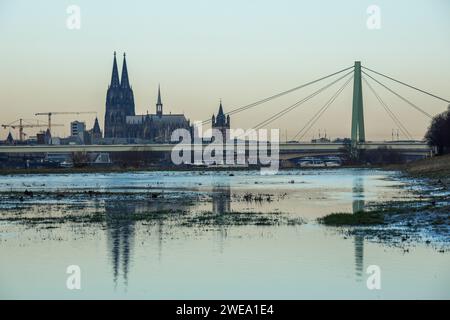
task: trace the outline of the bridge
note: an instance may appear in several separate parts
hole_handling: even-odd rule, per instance
[[[114,145],[38,145],[28,146],[24,145],[12,146],[0,146],[0,153],[20,153],[24,154],[37,153],[69,153],[80,152],[84,153],[91,152],[158,152],[169,153],[173,150],[174,144],[118,144]],[[279,148],[280,160],[287,160],[309,156],[338,155],[344,155],[346,146],[344,142],[334,143],[302,143],[280,143]],[[431,149],[426,143],[420,142],[368,142],[358,143],[357,148],[361,150],[375,150],[381,148],[386,148],[390,150],[396,151],[408,156],[417,157],[425,157],[431,155]],[[245,150],[249,151],[249,145],[245,144]]]
[[[301,85],[238,108],[233,109],[225,114],[231,116],[257,107],[275,99],[305,88],[330,78],[334,78],[334,80],[286,108],[282,108],[265,120],[255,125],[252,129],[259,129],[265,127],[299,107],[314,97],[338,83],[343,82],[325,104],[320,107],[317,111],[292,138],[293,141],[301,141],[305,136],[328,109],[353,79],[353,94],[350,147],[352,152],[357,155],[359,150],[375,150],[381,148],[385,148],[413,156],[427,156],[432,154],[432,149],[424,142],[414,141],[412,135],[391,108],[381,97],[375,89],[373,83],[385,89],[428,119],[432,119],[432,115],[392,89],[380,80],[380,76],[410,89],[446,103],[450,103],[448,100],[379,72],[362,66],[360,61],[356,61],[354,65]],[[104,145],[98,145],[18,145],[0,146],[0,153],[59,153],[82,152],[170,152],[175,144],[126,144]],[[375,142],[366,140],[363,97],[363,83],[367,86],[394,123],[402,133],[406,140],[399,142]],[[315,143],[294,142],[279,144],[280,159],[292,159],[298,157],[317,155],[332,155],[341,154],[347,145],[341,142],[321,142]],[[202,125],[208,124],[212,119],[202,121]]]

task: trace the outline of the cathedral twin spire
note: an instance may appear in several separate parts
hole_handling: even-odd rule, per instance
[[[116,56],[116,52],[114,52],[113,68],[112,73],[111,82],[110,87],[115,88],[119,87],[120,86],[118,70]]]
[[[119,75],[116,56],[116,52],[114,50],[114,54],[112,74],[110,88],[114,88],[131,89],[129,81],[127,66],[126,59],[126,55],[124,52],[123,59],[121,78],[119,82]],[[158,86],[158,95],[156,107],[156,111],[157,115],[162,116],[163,112],[163,106],[161,97],[160,86]]]
[[[127,66],[126,61],[126,54],[124,53],[123,57],[123,61],[121,79],[121,84],[122,88],[129,88],[130,86],[128,76]]]
[[[110,87],[115,88],[120,88],[118,87],[125,88],[130,88],[126,60],[126,55],[124,52],[121,79],[119,82],[119,76],[116,57],[116,52],[114,52],[113,67],[111,81]]]

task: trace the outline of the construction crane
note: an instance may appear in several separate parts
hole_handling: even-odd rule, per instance
[[[40,123],[35,124],[29,123],[24,123],[24,122],[28,121],[21,118],[8,124],[2,124],[1,126],[5,129],[9,127],[10,128],[14,129],[18,128],[19,130],[19,137],[20,141],[24,141],[24,136],[26,135],[23,130],[25,128],[30,128],[47,127],[47,124],[38,124]],[[64,125],[58,124],[54,124],[54,126],[62,126]]]
[[[82,112],[43,112],[35,113],[35,116],[46,115],[48,116],[48,128],[50,131],[51,133],[51,128],[52,126],[51,121],[52,115],[60,115],[77,114],[75,115],[84,114],[97,114],[97,112],[93,111],[86,111]]]

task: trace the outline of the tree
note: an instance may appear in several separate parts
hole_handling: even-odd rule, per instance
[[[366,162],[373,164],[397,164],[405,162],[405,159],[401,153],[395,150],[385,147],[380,147],[375,150],[366,150],[363,154],[361,158]]]
[[[85,152],[73,152],[72,155],[72,160],[74,167],[82,167],[87,166],[89,162],[89,158],[87,153]]]
[[[450,104],[448,110],[434,117],[428,130],[425,136],[426,140],[430,146],[436,147],[438,155],[444,154],[450,152]]]
[[[342,139],[343,145],[340,149],[340,153],[341,152],[345,162],[352,163],[357,162],[357,157],[353,151],[351,143],[351,139],[347,138],[343,138],[345,139]],[[335,140],[334,142],[339,142]]]

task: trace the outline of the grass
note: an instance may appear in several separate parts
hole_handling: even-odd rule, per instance
[[[399,216],[412,217],[422,213],[445,213],[450,211],[450,205],[446,204],[449,198],[445,195],[443,196],[433,196],[429,198],[409,200],[393,201],[380,202],[373,204],[369,204],[365,207],[367,211],[360,211],[353,214],[351,213],[332,213],[317,220],[324,225],[337,226],[345,226],[372,225],[390,223],[392,216]]]
[[[174,225],[187,226],[234,226],[251,225],[262,226],[285,225],[300,225],[305,222],[299,217],[292,217],[288,215],[277,212],[259,213],[261,212],[228,212],[223,214],[210,212],[200,212],[192,213],[179,209],[162,210],[143,212],[120,212],[106,214],[103,212],[97,212],[86,214],[79,214],[67,213],[60,216],[52,216],[46,215],[30,217],[16,214],[5,217],[0,215],[0,221],[14,222],[30,226],[39,226],[58,225],[66,223],[95,224],[111,223],[116,224],[135,222],[145,222],[154,223],[158,221],[172,222]]]
[[[269,212],[265,213],[259,212],[241,212],[233,211],[225,213],[202,212],[186,218],[182,223],[183,226],[237,226],[248,225],[263,226],[286,225],[300,225],[304,223],[303,219],[296,217],[290,217],[288,215],[277,212]]]
[[[319,219],[319,222],[325,225],[336,226],[346,226],[369,225],[375,225],[384,223],[384,213],[377,211],[371,211],[367,212],[361,211],[353,214],[351,213],[333,213]]]
[[[401,170],[414,177],[419,177],[435,179],[450,179],[450,154],[446,154],[448,155],[436,156],[429,158],[414,161],[399,165],[388,165],[386,169],[397,169]]]

